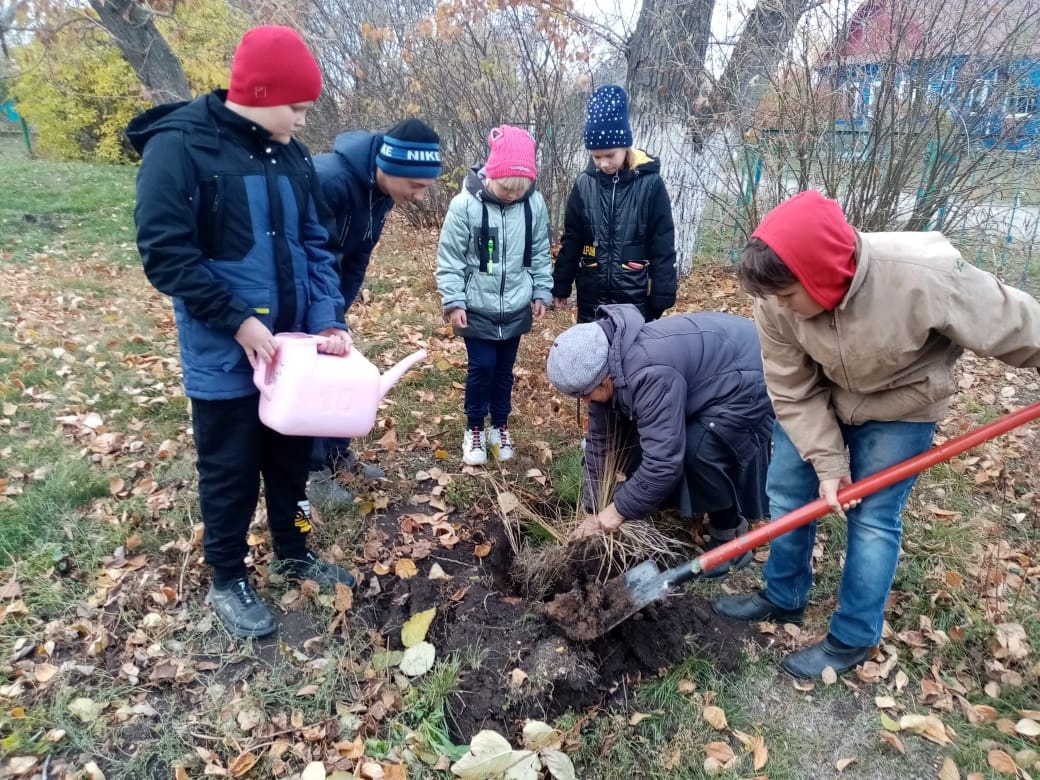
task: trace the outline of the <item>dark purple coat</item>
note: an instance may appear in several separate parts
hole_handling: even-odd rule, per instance
[[[638,519],[656,510],[672,496],[683,474],[687,425],[696,420],[712,429],[743,464],[755,455],[761,445],[761,431],[771,429],[773,413],[764,382],[760,346],[753,320],[725,313],[709,312],[668,316],[646,323],[635,305],[600,306],[596,320],[605,330],[609,343],[607,371],[614,384],[613,399],[604,403],[590,403],[586,452],[585,507],[592,511],[609,452],[620,444],[619,438],[634,429],[642,461],[612,497],[621,516]]]

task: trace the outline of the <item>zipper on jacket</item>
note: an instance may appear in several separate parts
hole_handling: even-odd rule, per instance
[[[846,364],[840,336],[837,326],[836,316],[833,310],[830,313],[830,327],[834,333],[834,337],[836,346],[836,350],[845,378],[845,383],[849,390],[856,392],[851,382]]]
[[[608,218],[608,223],[610,227],[610,243],[617,251],[616,240],[616,236],[617,226],[615,218],[615,203],[616,189],[620,179],[619,174],[615,173],[612,178],[612,185]],[[610,292],[612,285],[612,271],[609,265],[605,270],[607,299],[611,298]],[[619,260],[622,259],[619,253]]]

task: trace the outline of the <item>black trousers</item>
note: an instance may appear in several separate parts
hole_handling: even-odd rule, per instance
[[[248,551],[247,532],[258,501],[261,475],[264,482],[267,517],[275,553],[281,558],[299,557],[306,549],[309,515],[305,492],[312,441],[311,437],[291,437],[280,434],[264,426],[258,415],[259,395],[228,400],[192,400],[192,424],[197,453],[200,507],[204,526],[203,546],[206,562],[214,569],[214,581],[218,586],[247,573],[244,560]]]

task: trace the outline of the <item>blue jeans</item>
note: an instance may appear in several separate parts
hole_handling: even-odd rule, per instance
[[[830,619],[830,634],[840,641],[855,647],[876,646],[881,636],[885,609],[900,553],[902,529],[901,514],[917,476],[912,476],[864,498],[859,506],[848,511],[847,550],[838,593],[838,607]],[[840,425],[849,452],[852,480],[857,481],[926,450],[932,445],[935,423],[889,422],[870,422],[860,425]],[[812,559],[817,527],[816,521],[784,534],[771,542],[769,556],[764,569],[767,600],[782,608],[794,611],[806,607],[813,578]],[[779,423],[774,426],[774,449],[766,484],[773,519],[777,519],[819,497],[819,481],[811,464],[803,460]]]
[[[507,340],[492,340],[476,338],[465,338],[468,355],[468,370],[466,382],[464,408],[467,419],[467,428],[484,428],[485,419],[490,411],[492,425],[498,427],[506,426],[511,409],[511,394],[514,380],[513,371],[520,340],[518,336]]]

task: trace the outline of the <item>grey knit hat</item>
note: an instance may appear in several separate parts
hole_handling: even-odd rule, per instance
[[[548,355],[547,364],[548,380],[561,392],[578,398],[586,395],[596,388],[607,375],[607,358],[609,344],[605,332],[599,324],[594,322],[574,325],[557,337]]]

